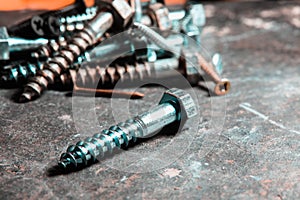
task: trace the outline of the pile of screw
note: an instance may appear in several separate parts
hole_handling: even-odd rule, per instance
[[[95,92],[109,92],[117,82],[131,82],[137,79],[141,81],[147,78],[155,78],[164,73],[164,78],[168,78],[168,71],[177,70],[193,85],[197,85],[204,75],[208,76],[216,85],[214,91],[216,95],[224,95],[230,90],[230,82],[226,79],[222,79],[219,75],[222,71],[222,60],[220,54],[216,53],[208,62],[197,50],[190,48],[186,41],[186,36],[194,39],[196,43],[200,44],[200,35],[205,22],[205,13],[202,4],[188,2],[183,9],[170,11],[163,1],[140,2],[140,0],[96,0],[94,6],[87,8],[83,0],[76,0],[74,4],[60,10],[50,11],[32,17],[14,26],[0,28],[0,87],[21,87],[22,91],[18,99],[19,102],[28,102],[40,97],[47,88],[55,88],[62,87],[70,90],[75,89],[85,91],[90,91],[91,85],[97,85]],[[113,36],[123,32],[125,38],[116,41]],[[120,49],[128,51],[125,55],[121,55]],[[148,27],[156,27],[155,31]],[[172,46],[170,41],[176,41]],[[194,61],[191,66],[190,61]]]

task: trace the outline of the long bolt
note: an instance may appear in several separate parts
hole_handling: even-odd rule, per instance
[[[30,101],[40,96],[44,90],[48,87],[49,83],[53,83],[55,78],[59,77],[62,72],[68,70],[70,65],[76,60],[76,58],[86,50],[88,46],[95,44],[100,37],[112,26],[113,22],[113,15],[108,12],[101,12],[88,24],[85,29],[75,35],[71,41],[63,49],[59,51],[57,55],[45,63],[43,70],[39,71],[39,75],[33,77],[29,83],[25,86],[24,91],[21,95],[19,101],[24,102]]]
[[[215,71],[213,66],[198,52],[196,52],[195,55],[197,57],[198,63],[194,64],[199,64],[201,68],[207,75],[211,77],[211,78],[216,84],[214,91],[216,95],[224,95],[228,93],[231,85],[229,80],[225,79],[221,79],[217,72]],[[135,22],[134,27],[138,29],[153,42],[159,46],[160,47],[173,53],[174,53],[175,56],[179,56],[180,54],[178,49],[177,49],[173,46],[169,44],[168,43],[166,39],[150,28],[142,24]]]
[[[174,88],[165,92],[159,103],[160,104],[149,111],[135,117],[117,125],[112,126],[108,129],[106,129],[95,135],[68,147],[66,153],[63,153],[58,164],[62,169],[74,169],[84,167],[95,162],[96,161],[101,159],[107,152],[111,152],[116,148],[120,148],[128,145],[130,141],[135,142],[136,138],[141,137],[145,137],[152,135],[168,125],[173,125],[181,129],[184,123],[189,119],[197,115],[197,110],[194,102],[190,95],[179,89]]]

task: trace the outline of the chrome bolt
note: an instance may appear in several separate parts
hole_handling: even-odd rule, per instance
[[[88,137],[83,141],[78,142],[76,145],[72,145],[67,148],[67,152],[62,154],[58,165],[64,169],[74,169],[84,167],[95,162],[103,157],[105,153],[110,152],[116,148],[121,148],[121,146],[127,146],[130,141],[135,142],[137,137],[146,137],[156,133],[166,126],[171,124],[177,126],[180,131],[187,120],[197,115],[197,109],[191,96],[182,90],[175,88],[165,91],[165,93],[159,103],[160,104],[149,111],[135,117],[124,122],[104,130],[100,133],[96,134],[92,137]]]

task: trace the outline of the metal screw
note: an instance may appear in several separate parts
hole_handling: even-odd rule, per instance
[[[81,14],[78,14],[70,16],[63,17],[59,19],[60,23],[60,32],[63,33],[67,31],[69,32],[77,30],[82,30],[83,27],[86,22],[92,19],[96,16],[98,8],[96,7],[88,7],[85,12]]]
[[[168,71],[171,67],[175,70],[178,66],[178,59],[162,59],[154,62],[136,62],[133,64],[117,64],[113,66],[101,66],[94,63],[87,63],[82,67],[79,68],[76,74],[72,75],[74,76],[75,84],[79,86],[94,85],[98,85],[102,87],[111,87],[115,85],[119,81],[125,84],[135,83],[135,81],[143,81],[148,79],[146,78],[155,78],[162,77],[163,72]],[[167,74],[167,75],[171,76],[171,74]]]
[[[9,60],[10,58],[10,52],[20,51],[32,49],[36,48],[47,43],[49,41],[46,39],[28,40],[21,38],[19,38],[9,37],[6,27],[0,27],[0,60]]]
[[[42,37],[47,39],[54,38],[58,37],[60,35],[59,24],[59,18],[68,15],[76,14],[85,12],[86,6],[83,0],[76,0],[75,3],[68,6],[62,9],[58,10],[53,10],[46,12],[43,13],[39,15],[36,15],[27,20],[24,21],[16,25],[12,26],[8,28],[9,35],[12,35],[24,38],[30,39],[34,39]]]
[[[31,78],[30,82],[24,87],[24,91],[21,95],[19,101],[24,102],[30,101],[40,96],[44,90],[46,90],[49,84],[54,83],[55,78],[59,77],[63,72],[69,70],[69,66],[73,64],[76,59],[80,55],[90,46],[94,44],[101,38],[104,33],[114,25],[116,29],[117,28],[121,29],[126,26],[129,22],[133,14],[129,5],[125,0],[115,0],[110,4],[106,4],[106,11],[107,9],[111,12],[101,12],[89,23],[88,23],[84,29],[73,36],[72,40],[70,40],[66,46],[61,50],[54,57],[44,64],[44,69],[38,72],[37,76]]]
[[[20,62],[22,63],[5,66],[1,69],[0,74],[0,83],[3,84],[21,84],[25,82],[29,77],[36,75],[37,71],[42,69],[43,67],[43,65],[42,64],[38,62],[33,64],[34,63],[24,62]]]
[[[144,113],[117,125],[111,127],[102,131],[102,132],[95,135],[68,147],[66,153],[63,153],[58,164],[62,169],[74,169],[84,167],[95,162],[96,160],[100,160],[107,152],[112,152],[113,149],[128,145],[130,141],[135,142],[137,137],[146,137],[155,134],[167,125],[177,126],[179,131],[189,119],[197,115],[197,109],[193,100],[189,94],[179,89],[173,88],[165,92],[159,103],[159,105]]]
[[[131,56],[135,60],[141,60],[149,59],[148,55],[150,54],[151,49],[139,50],[140,46],[142,48],[147,46],[147,40],[144,38],[135,38],[123,40],[125,37],[121,37],[122,41],[117,40],[105,45],[101,45],[85,52],[79,56],[73,64],[69,66],[69,69],[76,71],[81,67],[83,62],[87,62],[95,60],[101,60],[101,62],[105,62],[105,59],[113,60],[119,57],[120,53],[127,52],[126,57]],[[15,83],[19,84],[23,83],[28,78],[36,75],[37,71],[43,69],[44,63],[51,57],[59,50],[66,46],[68,38],[63,37],[59,40],[52,40],[47,44],[42,46],[35,51],[31,53],[32,61],[13,64],[8,65],[3,67],[3,68],[0,72],[1,77],[0,81],[3,83]],[[131,37],[130,33],[127,37]]]
[[[111,27],[113,20],[112,13],[104,12],[97,15],[89,24],[84,30],[75,35],[71,41],[66,45],[64,49],[60,50],[58,54],[47,62],[45,64],[43,70],[39,71],[39,75],[33,77],[29,83],[25,87],[23,92],[20,97],[20,102],[24,102],[32,100],[35,98],[40,96],[43,91],[47,88],[49,83],[53,83],[55,78],[59,76],[62,72],[68,70],[70,66],[78,56],[85,51],[87,47],[92,45],[96,43],[99,38]]]
[[[216,83],[216,85],[214,89],[214,93],[217,95],[223,95],[227,94],[230,90],[231,84],[229,80],[224,78],[222,79],[211,64],[207,62],[203,56],[198,53],[194,55],[198,58],[199,65],[200,65],[202,70],[208,75],[209,75],[212,80]]]
[[[182,48],[183,56],[184,57],[188,55],[186,54],[192,54],[192,56],[196,56],[197,60],[195,64],[199,64],[201,68],[216,84],[214,91],[216,95],[224,95],[228,93],[231,85],[229,80],[225,79],[221,79],[218,73],[215,71],[213,66],[196,50],[187,49],[188,47],[186,48]],[[156,32],[150,28],[142,24],[135,22],[133,26],[140,30],[143,34],[160,47],[171,52],[172,53],[177,57],[181,55],[179,51],[181,50],[179,48],[178,50],[175,46],[168,44],[168,41]],[[191,52],[195,52],[196,53],[191,53]]]

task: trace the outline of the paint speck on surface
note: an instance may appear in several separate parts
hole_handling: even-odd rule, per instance
[[[120,181],[121,182],[123,182],[127,180],[128,178],[125,176],[124,175]]]
[[[61,119],[59,120],[68,121],[72,121],[72,119],[70,115],[63,115],[57,118]]]
[[[80,136],[80,134],[76,134],[72,137],[75,138],[81,137]]]
[[[249,175],[249,177],[257,181],[260,181],[262,178],[258,176]]]
[[[202,164],[200,162],[194,161],[190,164],[189,169],[189,170],[194,178],[200,178],[201,176],[200,177],[200,172],[202,168]]]
[[[173,168],[169,168],[165,170],[164,171],[162,174],[164,177],[168,177],[171,178],[175,177],[180,176],[181,170]]]

